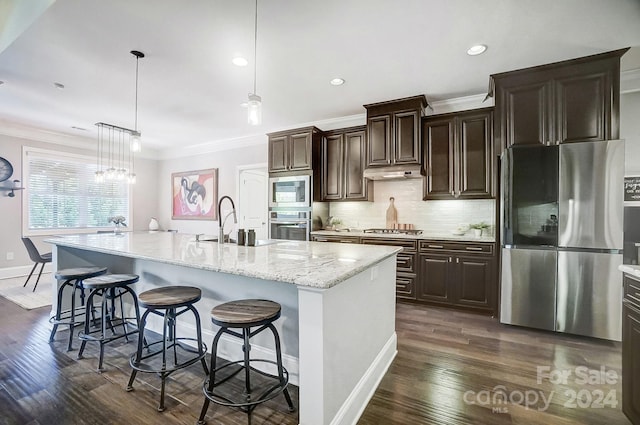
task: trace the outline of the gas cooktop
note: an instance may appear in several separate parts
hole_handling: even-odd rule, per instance
[[[422,234],[422,230],[410,229],[383,229],[373,228],[371,229],[364,229],[363,232],[365,233],[388,234],[401,234],[418,235]]]

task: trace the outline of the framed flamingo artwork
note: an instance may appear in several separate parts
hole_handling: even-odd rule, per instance
[[[218,220],[216,206],[218,195],[218,169],[201,170],[175,173],[171,174],[172,190],[172,219],[183,220]]]

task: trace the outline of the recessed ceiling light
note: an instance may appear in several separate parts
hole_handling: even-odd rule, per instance
[[[237,56],[232,59],[232,63],[237,66],[242,67],[246,66],[248,65],[248,61],[244,57],[238,56]]]
[[[333,78],[330,82],[331,85],[337,86],[341,85],[345,83],[345,80],[341,78]]]
[[[62,84],[57,82],[55,82],[53,83],[56,88],[61,89],[61,90],[65,88],[66,87]]]
[[[467,50],[467,54],[472,56],[481,54],[485,52],[487,48],[487,46],[482,44],[472,46]]]

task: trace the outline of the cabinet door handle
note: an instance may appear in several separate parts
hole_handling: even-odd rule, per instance
[[[466,250],[475,251],[482,251],[482,248],[478,247],[465,247]]]
[[[456,263],[459,263],[459,258],[456,258]]]
[[[448,260],[450,261],[448,262],[452,262],[452,258],[450,256]]]
[[[428,248],[433,248],[440,249],[445,248],[441,245],[428,245]]]

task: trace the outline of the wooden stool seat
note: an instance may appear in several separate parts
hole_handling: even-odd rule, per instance
[[[58,270],[55,274],[55,278],[59,280],[80,279],[86,279],[101,275],[107,272],[107,267],[80,267],[78,268],[72,268],[62,269]]]
[[[281,310],[280,304],[269,300],[251,299],[233,301],[218,305],[211,310],[211,316],[212,322],[220,326],[231,327],[252,327],[259,323],[267,321],[271,322],[279,318]]]
[[[123,286],[135,283],[139,281],[139,276],[131,274],[108,274],[99,276],[83,280],[83,284],[86,288],[93,289],[98,289],[111,287],[118,286]]]
[[[175,308],[195,303],[201,299],[201,290],[195,287],[177,286],[168,286],[152,289],[144,292],[138,295],[138,300],[141,307],[156,309],[160,309]]]

